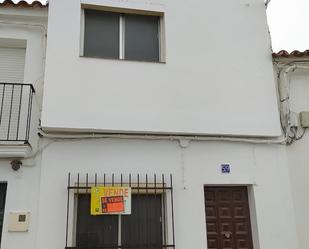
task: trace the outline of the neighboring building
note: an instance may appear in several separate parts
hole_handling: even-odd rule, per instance
[[[309,125],[309,83],[309,51],[300,52],[296,51],[289,53],[282,51],[273,55],[275,64],[278,71],[278,85],[280,92],[282,120],[282,125],[287,132],[290,139],[290,146],[287,147],[287,154],[289,166],[292,190],[296,217],[297,231],[299,242],[299,249],[307,249],[309,244],[309,239],[306,232],[309,227],[309,216],[307,211],[309,207],[309,201],[305,193],[309,192],[308,179],[309,170],[307,165],[308,159],[309,138],[306,130]]]
[[[0,164],[0,248],[35,248],[38,223],[38,206],[40,179],[40,155],[33,157],[38,150],[39,138],[37,134],[40,117],[44,75],[47,22],[47,8],[36,2],[30,5],[22,1],[16,5],[10,1],[0,2],[0,155],[1,159]],[[31,212],[31,226],[26,234],[10,232],[15,228],[9,225],[9,220],[20,211]],[[17,172],[11,168],[18,169],[22,161],[22,166]]]
[[[15,141],[13,145],[26,147],[29,151],[16,155],[17,148],[11,148],[11,141],[3,141],[0,150],[10,150],[0,168],[0,221],[4,217],[1,248],[49,249],[60,248],[72,249],[121,248],[157,249],[161,248],[194,249],[235,248],[240,249],[299,249],[296,225],[299,215],[294,208],[290,180],[290,149],[285,146],[286,137],[282,135],[275,77],[263,0],[243,1],[214,1],[194,0],[190,1],[138,0],[51,0],[48,7],[48,29],[46,42],[47,7],[36,2],[31,5],[24,2],[16,3],[6,1],[0,5],[0,24],[5,28],[0,30],[0,68],[10,67],[1,71],[2,80],[32,83],[35,91],[32,95],[30,127],[26,144]],[[90,187],[99,186],[131,187],[131,215],[90,216]],[[130,213],[127,206],[122,206],[121,195],[113,200],[104,198],[102,210],[121,210]],[[12,99],[7,102],[14,116],[16,108]],[[15,172],[9,165],[17,167],[20,160],[24,166]],[[5,62],[4,55],[12,61],[11,66]],[[2,95],[3,107],[7,97]]]

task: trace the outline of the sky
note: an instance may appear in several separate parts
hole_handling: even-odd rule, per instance
[[[296,50],[303,51],[309,49],[309,0],[271,0],[268,6],[267,12],[269,27],[271,35],[272,41],[272,46],[274,51],[277,52],[283,49],[290,52]]]
[[[296,50],[303,51],[309,49],[309,0],[271,0],[268,6],[267,10],[268,22],[271,35],[273,51],[277,52],[284,49],[290,52]],[[31,3],[33,0],[25,0]],[[47,0],[41,0],[44,4]],[[12,0],[16,2],[19,0]],[[1,3],[4,0],[0,0]]]

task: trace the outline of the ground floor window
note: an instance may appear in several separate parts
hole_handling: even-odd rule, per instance
[[[130,174],[125,177],[121,174],[117,177],[113,174],[111,177],[104,174],[100,176],[96,174],[92,177],[87,174],[83,176],[73,176],[69,173],[68,180],[67,222],[66,231],[66,249],[92,249],[96,248],[105,249],[110,249],[114,248],[123,249],[159,249],[168,248],[175,249],[173,198],[172,175],[166,177],[163,175],[141,176],[138,174],[134,176]],[[127,188],[130,194],[124,197],[119,194],[106,195],[106,191],[119,191]],[[110,207],[123,208],[122,211],[116,211],[108,212]],[[123,198],[128,198],[129,195],[129,199],[122,202]]]
[[[162,234],[162,204],[160,195],[132,195],[132,208],[131,215],[113,215],[91,216],[89,212],[90,208],[90,195],[82,194],[78,196],[77,224],[76,235],[76,246],[82,248],[92,248],[90,247],[99,248],[115,248],[119,246],[122,248],[144,248],[161,249],[163,245]]]
[[[0,183],[0,247],[1,245],[2,230],[3,224],[4,212],[5,204],[6,194],[7,184],[5,183]]]

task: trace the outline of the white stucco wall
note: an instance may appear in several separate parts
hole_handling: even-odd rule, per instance
[[[301,140],[300,140],[287,147],[287,153],[288,157],[293,196],[295,208],[297,225],[297,231],[300,245],[300,249],[307,249],[309,245],[309,240],[307,232],[309,228],[309,216],[308,212],[309,206],[309,200],[306,193],[309,192],[308,178],[309,170],[308,165],[309,157],[308,153],[309,143],[308,131]],[[297,70],[291,74],[291,94],[290,96],[291,110],[298,113],[302,111],[309,111],[309,70]]]
[[[133,0],[126,1],[116,0],[83,0],[82,3],[128,8],[151,10],[164,12],[166,44],[166,63],[152,63],[86,58],[80,56],[81,2],[76,0],[51,0],[50,4],[46,71],[42,126],[51,129],[96,129],[104,131],[174,133],[224,134],[237,135],[278,136],[280,132],[269,37],[266,20],[264,0],[216,1],[193,0],[189,2],[174,0],[167,1]]]
[[[104,173],[127,174],[164,173],[173,173],[174,189],[175,232],[177,249],[193,248],[198,249],[207,249],[203,185],[249,185],[255,245],[255,249],[285,249],[298,248],[291,194],[284,146],[274,145],[256,145],[219,142],[191,142],[189,147],[181,148],[177,141],[155,141],[112,139],[100,139],[100,140],[53,142],[44,150],[42,157],[41,189],[40,193],[39,218],[37,248],[51,249],[64,247],[65,243],[67,187],[67,172],[74,174],[81,173],[81,177],[87,173],[92,174],[96,172],[101,178]],[[222,175],[220,169],[221,163],[231,163],[232,171],[230,175]],[[188,215],[189,206],[188,199],[194,204],[194,211]]]
[[[0,182],[7,182],[7,191],[2,235],[1,244],[1,249],[21,248],[21,246],[26,249],[31,249],[35,248],[35,244],[37,232],[37,223],[39,190],[40,176],[39,157],[35,160],[27,160],[23,161],[23,165],[19,171],[15,172],[11,167],[10,160],[0,161]],[[31,214],[29,232],[8,232],[8,218],[10,212],[30,212]]]
[[[0,38],[9,39],[26,40],[26,56],[25,60],[24,81],[26,83],[36,85],[42,84],[44,76],[45,48],[46,44],[45,39],[45,32],[47,29],[47,10],[32,10],[32,11],[20,9],[0,8],[0,24],[1,28],[0,33]]]

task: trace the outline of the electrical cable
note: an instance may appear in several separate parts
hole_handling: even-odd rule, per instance
[[[266,9],[268,6],[268,4],[272,1],[270,0],[266,0],[265,3]]]
[[[42,137],[54,139],[72,140],[87,139],[117,138],[120,139],[132,139],[155,140],[180,140],[205,141],[219,141],[236,142],[240,142],[260,144],[281,144],[285,143],[285,138],[282,136],[271,138],[267,138],[254,136],[250,137],[248,136],[244,137],[228,136],[223,136],[201,135],[180,135],[174,134],[176,135],[164,134],[141,134],[119,133],[98,133],[100,132],[95,133],[91,132],[77,133],[49,133],[40,129],[39,133]]]
[[[292,61],[294,62],[284,63],[275,62],[279,68],[278,79],[279,100],[280,104],[280,120],[281,126],[287,140],[287,144],[291,144],[295,141],[300,140],[305,134],[305,130],[301,133],[299,133],[301,129],[297,126],[295,124],[291,124],[291,118],[292,114],[290,106],[291,78],[291,73],[298,69],[309,69],[308,61]]]

